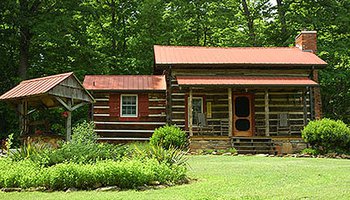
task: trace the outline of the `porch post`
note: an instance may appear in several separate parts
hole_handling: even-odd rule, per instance
[[[232,97],[232,88],[228,88],[228,100],[229,116],[229,124],[228,122],[229,126],[228,131],[229,131],[228,136],[234,136],[232,135],[233,129],[233,112]]]
[[[193,95],[192,92],[192,88],[190,88],[189,96],[188,105],[189,122],[189,132],[190,136],[193,136],[193,119],[192,104]]]
[[[269,98],[268,89],[265,89],[265,134],[266,136],[270,136],[269,133],[270,129],[269,131]]]
[[[314,100],[313,96],[314,98],[313,94],[314,96],[313,91],[313,87],[309,87],[309,94],[310,110],[310,120],[314,120],[315,119],[314,114]]]
[[[303,121],[305,127],[307,124],[307,105],[306,92],[304,89],[302,92],[303,97],[302,95],[303,103]]]

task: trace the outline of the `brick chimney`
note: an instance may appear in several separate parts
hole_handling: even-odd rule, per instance
[[[315,31],[301,31],[301,33],[295,37],[295,46],[303,51],[308,52],[310,52],[316,54],[317,52],[317,32]],[[315,119],[320,119],[322,116],[322,105],[320,91],[320,87],[315,87],[317,88],[313,88],[314,102],[314,107]],[[313,69],[312,72],[311,78],[316,82],[318,82],[318,71]]]
[[[316,54],[317,50],[317,32],[315,31],[301,31],[301,33],[295,37],[295,46],[301,49],[302,51],[311,52],[315,54]]]

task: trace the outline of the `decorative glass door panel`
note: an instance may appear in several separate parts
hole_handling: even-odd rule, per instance
[[[253,111],[252,107],[253,95],[249,94],[241,94],[239,95],[234,95],[233,98],[233,109],[234,107],[233,114],[233,135],[236,136],[253,136],[253,115],[252,111]]]

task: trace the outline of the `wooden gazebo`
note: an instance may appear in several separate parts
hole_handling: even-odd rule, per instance
[[[39,108],[42,107],[47,108],[64,107],[67,112],[66,127],[66,139],[71,140],[71,112],[80,107],[86,104],[94,103],[94,99],[90,94],[83,86],[72,72],[68,73],[60,74],[39,78],[22,81],[21,83],[4,94],[0,96],[0,100],[6,101],[15,107],[20,116],[21,134],[28,134],[28,116]],[[30,108],[33,110],[28,110]]]

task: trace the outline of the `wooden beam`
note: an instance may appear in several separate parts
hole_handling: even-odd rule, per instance
[[[21,130],[20,135],[24,135],[28,133],[29,129],[28,131],[28,102],[24,100],[18,106],[19,119],[19,123],[20,129]]]
[[[70,141],[71,139],[71,121],[72,115],[71,111],[72,113],[71,109],[68,109],[67,113],[68,111],[68,113],[66,121],[66,141]],[[69,108],[71,108],[72,104],[72,100],[70,99],[68,99],[67,106]]]
[[[23,109],[23,102],[20,104],[18,104],[17,109],[17,111],[19,115],[19,128],[21,132],[20,133],[21,136],[23,133],[23,123],[24,117],[23,112],[24,114]]]
[[[172,78],[172,71],[170,66],[166,72],[167,89],[166,92],[166,120],[167,124],[172,124],[172,84],[171,86]]]
[[[302,98],[303,100],[303,121],[305,127],[307,124],[307,104],[306,95],[306,91],[304,91],[303,94]]]
[[[189,122],[189,130],[190,136],[193,136],[193,115],[192,110],[193,110],[192,106],[193,94],[192,88],[190,88],[189,96],[188,105]]]
[[[71,111],[73,111],[79,108],[80,107],[85,105],[89,103],[85,102],[82,102],[82,103],[76,105],[72,107],[71,106]]]
[[[311,118],[310,120],[314,120],[315,119],[314,116],[314,103],[313,88],[311,87],[309,87],[309,91],[310,107],[310,117],[311,115],[310,119]]]
[[[228,132],[229,130],[228,136],[233,136],[233,108],[232,93],[232,88],[228,88],[228,100],[229,116],[229,127]]]
[[[71,104],[70,106],[63,100],[59,97],[55,96],[56,100],[60,103],[61,103],[61,105],[65,107],[66,110],[71,111]]]
[[[265,103],[265,134],[266,136],[270,136],[270,132],[269,128],[270,130],[269,117],[269,96],[268,89],[266,89],[265,92],[265,97],[264,95]]]

